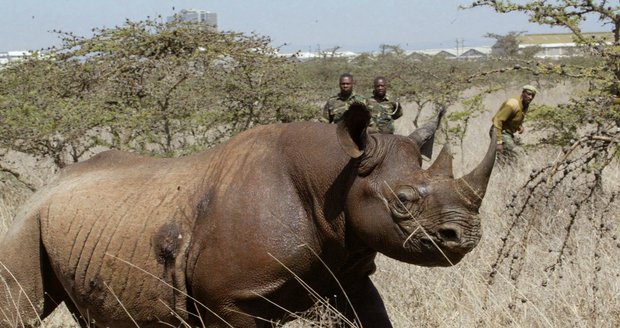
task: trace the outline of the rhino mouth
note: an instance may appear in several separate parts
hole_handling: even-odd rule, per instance
[[[432,232],[426,231],[420,227],[415,228],[399,224],[400,229],[406,237],[403,247],[412,246],[416,247],[420,252],[428,254],[433,254],[443,259],[442,261],[459,261],[463,256],[471,251],[478,243],[476,238],[472,238],[474,234],[466,234],[460,226],[445,225]]]
[[[438,249],[445,253],[448,253],[458,255],[464,255],[471,251],[475,247],[476,243],[473,241],[459,242],[451,241],[447,241],[441,238],[437,237],[427,238],[425,237],[420,240],[421,244],[428,250],[436,250]]]
[[[408,249],[409,255],[405,261],[416,265],[432,267],[433,266],[451,266],[456,264],[462,260],[466,254],[474,248],[477,242],[468,238],[464,240],[458,237],[463,235],[454,230],[441,228],[434,231],[428,231],[419,226],[413,227],[407,224],[398,223],[398,226],[404,240],[402,247]]]

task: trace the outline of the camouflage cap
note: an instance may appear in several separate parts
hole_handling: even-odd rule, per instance
[[[523,90],[526,90],[532,92],[533,94],[537,94],[538,90],[537,92],[536,86],[535,88],[533,85],[525,85],[524,87],[523,85]]]

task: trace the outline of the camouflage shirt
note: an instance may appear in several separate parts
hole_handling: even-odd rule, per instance
[[[366,100],[364,97],[357,95],[353,93],[348,97],[344,97],[339,93],[331,97],[330,97],[324,106],[323,111],[323,117],[327,122],[332,123],[337,123],[341,120],[342,116],[346,110],[348,110],[350,105],[354,102],[361,102],[366,104]]]
[[[369,127],[371,131],[373,130],[382,133],[394,134],[394,120],[402,116],[402,108],[399,102],[391,99],[386,95],[382,97],[374,95],[367,99],[367,105],[371,113],[371,121]]]

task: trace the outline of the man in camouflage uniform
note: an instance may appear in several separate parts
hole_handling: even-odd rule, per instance
[[[339,79],[339,84],[340,92],[334,96],[330,97],[324,106],[323,113],[323,119],[330,123],[338,123],[341,119],[345,111],[348,110],[350,105],[354,102],[360,102],[365,104],[366,100],[362,97],[355,94],[353,88],[354,81],[352,75],[348,73],[343,73]]]
[[[536,88],[531,85],[525,85],[520,96],[508,99],[503,103],[498,111],[492,119],[494,128],[497,138],[497,144],[496,149],[500,154],[506,150],[508,152],[513,151],[515,146],[514,137],[514,133],[517,132],[520,134],[524,132],[522,124],[530,104],[537,92]]]
[[[376,77],[373,82],[373,94],[367,101],[367,106],[371,113],[371,122],[369,126],[369,132],[377,132],[390,134],[394,134],[394,120],[395,120],[402,116],[402,108],[399,102],[389,98],[387,94],[386,79],[383,77]]]

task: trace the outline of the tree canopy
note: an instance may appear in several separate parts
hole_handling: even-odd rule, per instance
[[[0,75],[0,115],[4,123],[0,129],[0,147],[14,149],[39,156],[52,157],[59,167],[78,160],[88,150],[97,145],[173,156],[209,147],[234,134],[258,124],[287,121],[308,117],[309,106],[291,100],[302,86],[294,82],[294,66],[288,59],[278,56],[267,37],[230,32],[219,32],[186,22],[161,23],[153,20],[138,22],[127,21],[122,27],[94,30],[92,37],[86,38],[58,31],[63,41],[62,47],[38,53],[26,60],[4,68]]]

